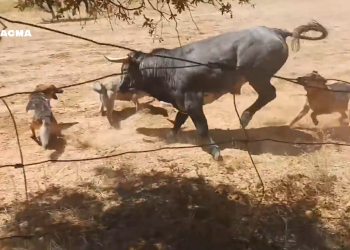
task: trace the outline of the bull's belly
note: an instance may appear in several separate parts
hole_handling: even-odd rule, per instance
[[[203,105],[211,104],[212,103],[218,99],[225,94],[227,93],[204,93],[203,98]]]

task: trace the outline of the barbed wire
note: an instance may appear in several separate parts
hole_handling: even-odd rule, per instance
[[[26,199],[28,202],[28,195],[27,180],[25,170],[25,166],[32,166],[52,162],[80,162],[105,159],[130,154],[138,154],[166,150],[187,149],[205,147],[213,145],[218,145],[236,142],[243,142],[246,146],[248,155],[262,186],[262,194],[258,205],[253,208],[259,211],[260,205],[263,201],[265,194],[265,185],[263,180],[255,163],[249,148],[249,143],[268,141],[282,143],[297,145],[299,144],[310,145],[327,145],[350,146],[350,144],[333,142],[292,142],[273,139],[269,138],[259,139],[251,139],[248,134],[242,123],[241,119],[236,106],[235,95],[233,95],[233,99],[235,111],[245,135],[246,139],[234,139],[213,143],[188,146],[170,147],[162,147],[154,149],[135,151],[130,151],[104,156],[79,159],[54,160],[54,159],[47,160],[30,163],[25,163],[24,160],[20,142],[17,124],[12,112],[8,105],[4,99],[15,95],[28,94],[35,92],[33,91],[29,92],[18,92],[1,96],[0,98],[6,107],[11,117],[16,134],[16,136],[20,157],[20,163],[0,165],[0,168],[7,168],[9,167],[22,168],[26,195]],[[163,69],[172,68],[181,68],[203,66],[213,68],[218,68],[223,70],[227,69],[232,70],[242,69],[242,67],[235,67],[214,62],[203,63],[179,58],[138,51],[124,46],[114,44],[97,42],[97,41],[79,36],[56,30],[41,26],[25,22],[13,20],[0,16],[0,20],[11,23],[25,25],[72,37],[93,43],[102,46],[107,46],[114,47],[130,51],[143,53],[153,56],[182,61],[195,64],[178,67],[164,67]],[[78,86],[100,80],[115,76],[119,76],[123,73],[117,73],[78,83],[63,86],[59,88],[68,88]],[[273,75],[273,77],[291,82],[300,85],[307,86],[298,82],[296,78],[288,78],[276,75]],[[259,213],[257,214],[253,213],[253,218],[251,236],[252,237],[255,231],[257,222],[259,218]],[[1,238],[0,240],[15,238],[20,238],[29,239],[34,237],[34,235],[17,235]],[[326,91],[350,93],[350,91],[339,90],[335,90],[314,86],[308,86],[306,87],[322,89]],[[326,79],[343,82],[350,84],[350,82],[337,79]],[[6,29],[7,27],[1,21],[0,22]],[[158,67],[152,69],[162,69]],[[140,69],[145,70],[146,68]]]
[[[127,151],[119,153],[104,156],[83,158],[77,159],[51,159],[29,163],[23,164],[19,163],[13,164],[0,165],[0,169],[3,168],[7,168],[12,167],[19,168],[27,166],[33,166],[51,162],[55,163],[80,162],[98,160],[102,160],[105,159],[118,157],[123,155],[132,154],[148,153],[166,150],[188,149],[206,147],[214,145],[220,145],[237,142],[245,143],[251,143],[268,142],[266,141],[286,144],[297,145],[309,145],[311,146],[326,145],[343,146],[350,147],[350,143],[326,142],[295,142],[280,140],[269,138],[264,138],[262,139],[232,139],[224,141],[221,141],[209,144],[202,144],[187,146],[180,146],[174,147],[170,146],[155,148],[155,149]]]

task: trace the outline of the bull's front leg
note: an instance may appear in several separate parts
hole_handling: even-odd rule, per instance
[[[176,117],[175,116],[174,126],[168,134],[167,136],[167,140],[170,142],[174,142],[176,139],[178,134],[181,127],[186,121],[188,117],[188,114],[182,113],[178,111]]]
[[[205,117],[203,109],[203,94],[201,93],[195,93],[191,94],[186,94],[185,99],[185,107],[189,116],[190,116],[193,122],[200,137],[202,143],[205,144],[212,144],[208,146],[209,148],[209,152],[215,160],[222,160],[222,158],[220,154],[220,150],[218,146],[210,136],[206,117]]]

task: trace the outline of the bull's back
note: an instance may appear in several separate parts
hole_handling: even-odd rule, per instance
[[[240,55],[242,56],[245,50],[253,45],[258,46],[264,50],[263,52],[267,50],[284,50],[286,44],[284,39],[277,33],[274,30],[264,26],[259,26],[241,30],[228,32],[212,37],[192,43],[176,49],[176,55],[181,58],[198,62],[204,63],[222,61],[222,60],[235,58]]]

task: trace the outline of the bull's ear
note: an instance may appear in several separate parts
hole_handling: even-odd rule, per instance
[[[130,57],[131,62],[139,64],[143,59],[145,55],[145,53],[138,51],[132,51],[134,52],[130,52],[128,55],[129,59]]]

